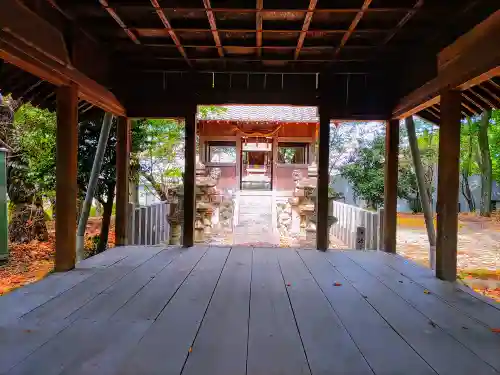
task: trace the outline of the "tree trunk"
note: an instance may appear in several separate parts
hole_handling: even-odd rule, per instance
[[[489,122],[491,115],[491,111],[486,111],[482,114],[479,126],[478,139],[479,153],[481,176],[481,191],[480,214],[482,216],[491,216],[491,205],[492,183],[492,164],[489,146],[488,133]]]
[[[416,176],[420,201],[424,215],[430,248],[429,249],[429,260],[431,268],[435,270],[435,258],[436,232],[434,226],[431,205],[428,196],[428,191],[429,187],[425,185],[425,177],[416,135],[415,125],[412,116],[410,116],[405,119],[405,123],[407,128],[409,144]]]
[[[56,198],[52,198],[51,197],[50,202],[52,213],[52,220],[56,221]]]
[[[461,190],[462,194],[467,202],[469,210],[472,213],[476,211],[475,203],[474,198],[471,191],[468,179],[468,173],[466,169],[462,169],[461,173],[462,177],[461,182]]]
[[[14,208],[10,217],[8,230],[9,234],[9,239],[11,243],[28,243],[33,240],[44,241],[48,241],[48,233],[45,218],[45,214],[41,205],[20,202],[14,204]]]
[[[167,192],[163,190],[162,185],[154,180],[154,177],[148,174],[143,174],[144,177],[151,185],[162,202],[163,201],[167,201],[168,197],[168,196]]]
[[[103,204],[103,213],[101,225],[101,229],[99,238],[99,242],[97,248],[97,253],[101,253],[107,249],[109,231],[112,213],[113,208],[114,196],[115,184],[112,184],[112,186],[108,186],[107,202]]]
[[[130,201],[135,204],[133,205],[139,206],[139,185],[133,181],[130,181],[129,187],[130,193]]]
[[[470,212],[475,212],[476,208],[475,204],[474,197],[471,191],[468,179],[471,173],[471,166],[473,147],[473,139],[470,120],[469,118],[468,134],[469,140],[468,139],[469,145],[467,156],[466,163],[464,163],[461,173],[462,177],[461,184],[461,189],[462,193],[468,204]]]

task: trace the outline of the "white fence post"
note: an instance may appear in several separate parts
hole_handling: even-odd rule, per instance
[[[362,227],[364,232],[364,245],[363,249],[368,250],[375,250],[379,247],[380,237],[381,235],[379,226],[380,218],[380,212],[373,212],[340,202],[333,201],[332,214],[337,218],[337,222],[333,227],[330,233],[345,244],[349,249],[354,249],[358,248],[358,234],[357,236],[358,227]]]

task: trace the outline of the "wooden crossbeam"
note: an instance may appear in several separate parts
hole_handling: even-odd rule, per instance
[[[412,9],[408,11],[405,16],[401,19],[393,30],[388,34],[384,40],[383,39],[382,45],[386,45],[403,27],[417,12],[423,5],[424,4],[424,0],[417,0],[415,4]]]
[[[308,11],[305,16],[304,18],[304,22],[301,30],[296,49],[295,50],[294,59],[297,60],[300,54],[301,49],[303,46],[306,35],[308,30],[317,4],[317,0],[310,0]]]
[[[118,15],[114,9],[110,7],[108,1],[106,0],[99,0],[99,2],[108,13],[118,24],[132,41],[137,44],[141,44],[137,37],[126,25],[123,21]]]
[[[217,28],[214,14],[211,8],[210,0],[203,0],[204,5],[206,10],[206,14],[209,22],[214,41],[220,57],[224,57],[224,51],[221,45],[221,42]]]
[[[60,39],[62,44],[62,38],[55,38],[58,32],[54,31],[54,38],[48,38],[51,26],[44,21],[40,21],[38,29],[19,29],[15,35],[4,31],[0,31],[0,58],[40,78],[57,86],[67,86],[73,83],[77,85],[80,99],[90,102],[107,111],[117,115],[125,115],[125,109],[110,91],[78,70],[66,63],[61,63],[60,59],[46,53],[41,46],[54,42]],[[18,25],[36,23],[38,16],[32,13],[17,13],[17,18],[10,20]],[[63,45],[53,46],[54,51],[65,49]],[[5,14],[0,7],[0,15]],[[37,38],[31,33],[37,33]]]
[[[165,28],[160,29],[156,28],[134,28],[133,30],[140,36],[164,37],[168,37],[170,36],[168,32]],[[218,32],[239,33],[254,33],[261,34],[262,38],[262,16],[261,14],[259,23],[259,17],[257,20],[256,29],[244,28],[217,28]],[[348,29],[309,29],[308,33],[335,34],[345,34]],[[195,27],[179,27],[174,29],[177,32],[191,32],[195,33],[200,32],[210,32],[211,29]],[[387,34],[387,29],[357,29],[352,33],[357,34]],[[298,34],[302,31],[298,29],[270,29],[266,28],[265,33],[288,33],[292,32]],[[258,12],[256,16],[260,14]]]
[[[367,10],[368,10],[372,0],[364,0],[363,6],[362,7],[357,13],[348,30],[344,35],[339,46],[337,48],[334,55],[336,58],[339,54],[341,50],[346,44],[349,39],[353,33],[358,24],[361,20]]]
[[[259,57],[262,55],[262,45],[263,23],[263,19],[261,11],[262,11],[263,7],[263,0],[257,0],[256,5],[256,31],[255,29],[256,35],[257,53]]]
[[[150,0],[157,14],[170,35],[174,43],[181,54],[189,66],[192,67],[192,64],[187,55],[177,35],[173,29],[172,29],[171,25],[164,12],[157,0]]]
[[[439,97],[439,92],[445,88],[457,88],[464,90],[489,79],[495,84],[491,77],[500,74],[500,49],[498,49],[498,36],[500,32],[500,9],[487,19],[459,38],[452,44],[438,54],[438,75],[402,99],[393,111],[393,118],[403,118],[411,114],[417,108]]]

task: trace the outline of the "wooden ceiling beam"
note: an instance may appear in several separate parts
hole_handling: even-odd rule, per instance
[[[469,92],[474,96],[487,105],[488,107],[493,109],[497,107],[498,105],[499,104],[495,104],[490,100],[477,91],[477,89],[473,88],[471,88],[467,91]]]
[[[498,46],[498,35],[500,35],[500,9],[487,19],[459,38],[452,44],[440,53],[438,59],[440,63],[437,76],[402,99],[393,111],[393,118],[403,118],[407,116],[417,107],[438,97],[441,90],[445,88],[459,88],[464,89],[464,83],[471,82],[478,85],[483,80],[491,79],[493,72],[499,71],[500,63],[500,50]]]
[[[301,51],[314,51],[323,50],[327,51],[336,49],[335,47],[330,45],[321,45],[317,46],[313,46],[303,47]],[[261,46],[261,49],[290,50],[295,50],[297,46],[291,45],[267,45],[265,46]],[[378,47],[374,46],[346,46],[343,48],[347,50],[360,51],[369,51],[374,50]],[[186,48],[214,49],[217,47],[214,45],[198,45],[184,44],[183,47]],[[167,44],[154,44],[150,43],[148,44],[141,44],[145,47],[172,48],[176,48],[178,46]],[[225,45],[224,48],[232,48],[244,50],[252,50],[257,48],[253,46],[231,45]]]
[[[106,0],[99,0],[99,2],[102,6],[108,13],[116,22],[122,29],[129,38],[136,44],[140,44],[140,42],[136,35],[129,29],[123,21],[118,15],[114,9],[110,7],[108,1]]]
[[[424,4],[424,0],[417,0],[415,4],[411,10],[400,20],[396,26],[386,37],[383,41],[381,45],[385,45],[390,42],[389,41],[393,39],[394,37],[404,26],[417,12],[423,5]]]
[[[74,83],[78,86],[80,98],[84,99],[116,115],[121,116],[125,114],[125,109],[112,93],[108,89],[79,70],[72,64],[68,54],[68,49],[62,34],[50,23],[33,12],[18,0],[5,0],[0,2],[0,24],[2,28],[0,32],[0,58],[11,64],[44,80],[58,86]],[[106,56],[100,56],[103,60]]]
[[[213,12],[211,8],[210,0],[203,0],[204,5],[206,10],[206,14],[209,22],[214,41],[220,57],[224,57],[224,51],[222,47],[220,37],[217,29],[215,17]]]
[[[263,7],[263,0],[257,0],[256,3],[256,31],[255,29],[256,35],[256,41],[257,49],[258,47],[257,53],[259,57],[262,55],[262,48],[261,50],[262,45],[263,25],[263,19],[261,11],[262,11]]]
[[[372,0],[364,0],[363,6],[362,7],[357,13],[348,30],[344,35],[340,43],[335,52],[334,57],[338,56],[342,48],[344,47],[351,36],[367,10],[368,10]]]
[[[317,0],[310,0],[308,11],[305,15],[303,24],[295,51],[294,55],[294,59],[297,60],[300,54],[300,51],[303,46],[306,35],[311,23],[317,3]]]
[[[239,33],[254,33],[261,34],[262,39],[262,32],[271,33],[299,33],[302,31],[298,29],[270,29],[262,30],[262,24],[257,21],[257,29],[239,28],[217,28],[218,32]],[[135,32],[140,35],[144,33],[147,36],[153,36],[158,37],[165,36],[169,36],[167,29],[147,28],[134,28]],[[306,31],[309,33],[336,34],[345,34],[348,29],[310,29]],[[388,31],[384,29],[356,29],[353,34],[384,34]],[[212,30],[205,28],[196,28],[175,28],[175,32],[209,32]],[[259,46],[257,42],[257,47]]]
[[[157,14],[170,35],[174,43],[188,65],[192,68],[192,64],[189,59],[177,35],[173,29],[172,29],[171,25],[164,12],[157,0],[150,0]]]
[[[494,98],[496,102],[500,105],[500,91],[499,92],[499,93],[495,93],[488,89],[485,84],[484,84],[480,86],[480,88],[493,98]],[[499,89],[500,90],[500,87]]]
[[[254,61],[271,62],[298,62],[294,59],[284,58],[277,58],[273,59],[269,58],[258,58],[249,56],[247,57],[244,56],[240,58],[216,57],[198,57],[189,59],[192,61],[214,61],[241,62],[250,62]],[[316,63],[331,62],[331,58],[324,58],[322,59],[301,59],[300,62],[308,63]],[[162,60],[167,61],[171,61],[182,60],[182,57],[165,57],[157,56],[152,59],[154,61]],[[336,62],[366,62],[369,60],[363,59],[337,59]],[[149,57],[143,61],[151,61],[151,56]],[[137,61],[137,59],[132,59],[128,61]]]
[[[461,106],[465,108],[466,110],[466,115],[467,117],[474,116],[479,114],[480,113],[470,107],[465,101],[462,101]]]
[[[487,107],[479,103],[471,97],[468,93],[468,92],[463,91],[465,92],[462,92],[463,102],[464,100],[464,99],[478,108],[482,111],[484,111],[488,108]]]

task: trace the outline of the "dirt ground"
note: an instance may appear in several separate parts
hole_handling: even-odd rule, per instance
[[[459,219],[457,259],[459,276],[463,282],[479,292],[500,301],[500,222],[495,218],[485,218],[468,214],[461,214]],[[397,245],[397,252],[429,268],[429,244],[425,227],[425,223],[422,215],[398,214]]]
[[[49,241],[45,242],[33,241],[29,244],[13,245],[9,246],[10,253],[9,262],[0,265],[0,295],[12,290],[34,282],[43,278],[48,274],[53,271],[54,264],[55,244],[55,233],[54,222],[48,222]],[[99,234],[101,222],[101,218],[89,218],[86,233],[86,241],[91,241],[90,237]],[[114,246],[114,225],[112,225],[109,236],[109,246]]]

